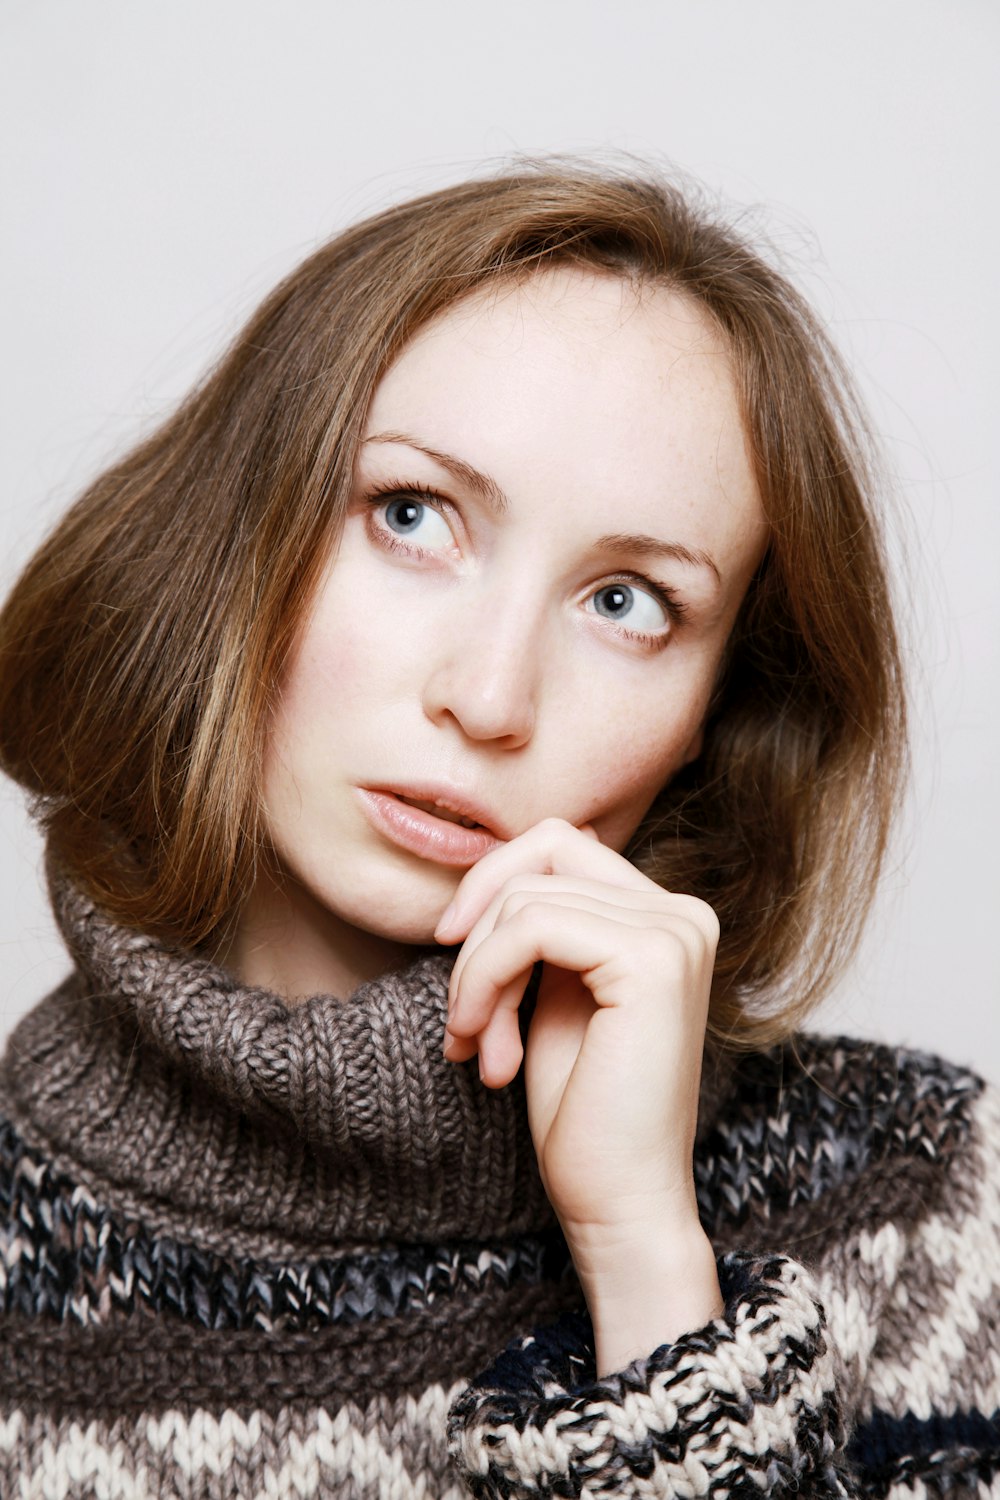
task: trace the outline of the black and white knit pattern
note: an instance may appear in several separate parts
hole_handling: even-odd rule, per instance
[[[583,1328],[568,1329],[566,1342],[553,1330],[515,1342],[494,1370],[478,1380],[451,1410],[448,1435],[471,1488],[478,1497],[553,1495],[717,1496],[737,1493],[843,1495],[855,1493],[841,1469],[844,1432],[824,1317],[810,1275],[793,1262],[776,1256],[761,1260],[738,1252],[721,1258],[718,1269],[726,1303],[724,1314],[701,1330],[632,1363],[624,1372],[585,1383],[569,1349],[580,1347]]]
[[[571,1495],[662,1496],[1000,1496],[1000,1097],[973,1074],[922,1054],[834,1039],[805,1038],[744,1062],[737,1113],[726,1111],[703,1142],[696,1169],[702,1215],[718,1241],[791,1244],[816,1272],[785,1256],[733,1251],[718,1258],[726,1312],[715,1322],[609,1377],[596,1381],[585,1316],[517,1340],[465,1392],[449,1416],[450,1445],[474,1494],[484,1497]]]
[[[224,1257],[165,1235],[152,1235],[135,1222],[122,1230],[113,1215],[98,1205],[89,1191],[57,1175],[38,1153],[27,1148],[7,1121],[0,1121],[0,1312],[95,1326],[140,1311],[174,1317],[207,1328],[279,1332],[402,1315],[459,1293],[538,1283],[569,1271],[568,1251],[558,1232],[481,1245],[455,1242],[431,1246],[391,1245],[366,1253],[287,1262]]]

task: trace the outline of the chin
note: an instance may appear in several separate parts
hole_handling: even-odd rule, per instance
[[[413,915],[395,922],[391,918],[374,924],[369,921],[362,924],[369,933],[385,940],[402,944],[417,946],[437,946],[434,937],[434,931],[444,907],[427,916]]]
[[[330,892],[325,899],[317,893],[322,903],[338,919],[375,937],[390,942],[415,945],[434,945],[434,930],[453,893],[454,886],[451,882],[440,893],[413,889],[413,883],[401,890],[394,882],[376,881],[371,890],[355,888],[349,901],[337,900],[337,893]]]

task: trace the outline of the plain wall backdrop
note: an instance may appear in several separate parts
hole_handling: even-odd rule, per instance
[[[763,208],[761,221],[847,354],[869,401],[896,475],[910,545],[908,605],[915,698],[915,780],[908,817],[863,954],[815,1024],[935,1048],[1000,1080],[1000,982],[994,948],[1000,904],[1000,799],[995,768],[1000,732],[1000,497],[997,273],[1000,11],[992,0],[622,0],[615,6],[566,0],[489,6],[445,0],[347,5],[269,0],[78,0],[5,0],[0,11],[3,392],[0,584],[5,590],[39,539],[88,479],[182,395],[271,285],[320,241],[383,204],[472,174],[518,153],[567,152],[610,160],[622,151],[693,174],[734,203]],[[69,966],[49,916],[40,878],[41,845],[16,789],[4,782],[0,801],[0,1032],[63,976]]]

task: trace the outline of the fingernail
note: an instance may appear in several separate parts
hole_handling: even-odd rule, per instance
[[[450,1052],[456,1040],[456,1038],[446,1028],[443,1049],[443,1055],[446,1059],[450,1059]]]
[[[454,917],[456,909],[454,901],[444,911],[434,931],[434,936],[440,940],[440,935],[448,929]]]

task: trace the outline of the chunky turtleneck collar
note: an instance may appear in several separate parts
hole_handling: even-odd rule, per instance
[[[538,1174],[520,1076],[501,1091],[482,1086],[475,1062],[455,1065],[441,1056],[452,953],[421,954],[409,967],[362,985],[346,1000],[320,994],[291,1008],[274,993],[242,986],[235,976],[207,960],[172,950],[145,935],[113,925],[67,882],[53,881],[55,914],[76,965],[75,973],[16,1028],[0,1070],[4,1108],[27,1139],[46,1150],[61,1169],[126,1214],[228,1251],[283,1254],[397,1241],[495,1238],[551,1226],[555,1222]]]

